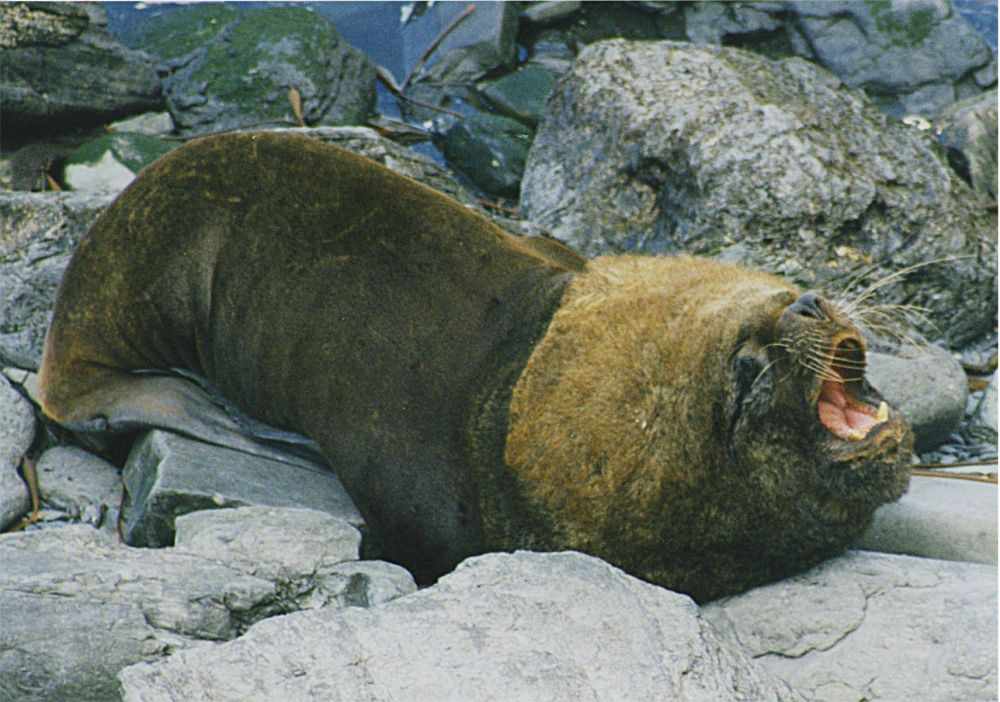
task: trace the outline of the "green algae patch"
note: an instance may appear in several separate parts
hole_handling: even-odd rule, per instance
[[[142,36],[142,45],[145,50],[155,54],[164,60],[171,60],[182,56],[215,40],[240,14],[238,10],[228,5],[220,3],[205,3],[171,13],[151,24],[148,30]]]
[[[892,43],[899,46],[910,47],[918,46],[930,35],[935,23],[935,14],[932,8],[923,8],[901,13],[894,9],[891,0],[865,0],[878,29],[886,35]]]

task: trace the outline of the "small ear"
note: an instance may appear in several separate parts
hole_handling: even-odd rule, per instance
[[[777,307],[786,307],[793,304],[800,296],[798,292],[788,289],[784,290],[777,290],[768,296],[768,302]]]

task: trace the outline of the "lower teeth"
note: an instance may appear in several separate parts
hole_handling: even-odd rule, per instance
[[[889,409],[887,403],[884,401],[882,401],[879,406],[876,414],[876,418],[878,422],[884,422],[888,420],[889,416]]]

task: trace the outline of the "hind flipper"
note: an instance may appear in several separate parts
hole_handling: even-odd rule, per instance
[[[45,398],[43,408],[48,415],[70,430],[87,434],[118,434],[153,428],[164,429],[209,443],[296,465],[325,464],[316,444],[306,437],[264,424],[240,412],[203,379],[186,371],[168,375],[161,371],[128,372],[105,368],[89,368],[87,372],[87,391],[65,398]]]

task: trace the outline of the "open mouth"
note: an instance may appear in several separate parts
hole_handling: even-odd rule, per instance
[[[864,384],[865,355],[862,345],[851,337],[835,342],[830,363],[822,380],[817,406],[819,422],[838,438],[849,441],[860,441],[866,438],[873,429],[889,419],[888,405],[882,400],[876,407],[862,399]]]

